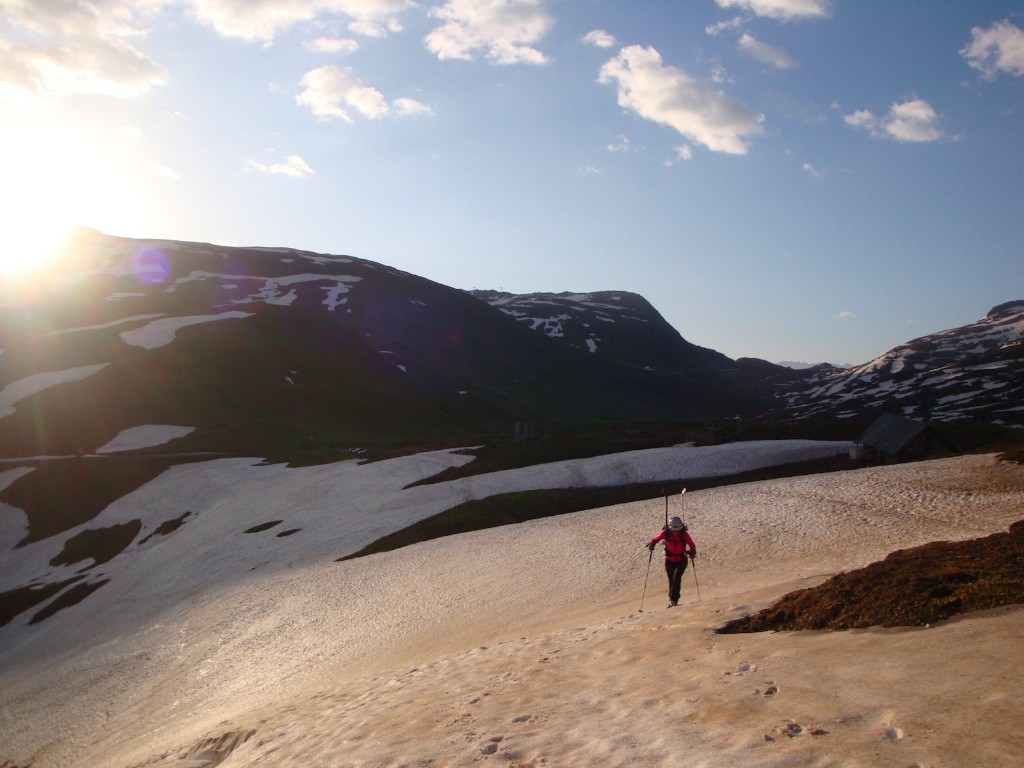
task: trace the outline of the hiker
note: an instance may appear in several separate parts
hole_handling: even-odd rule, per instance
[[[691,558],[696,558],[696,547],[680,517],[676,516],[672,518],[666,529],[664,529],[648,543],[647,547],[652,553],[658,541],[665,541],[665,563],[669,584],[670,607],[677,606],[681,590],[681,580],[688,564],[687,555]]]

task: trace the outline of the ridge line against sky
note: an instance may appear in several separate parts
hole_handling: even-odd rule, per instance
[[[976,321],[993,305],[1024,296],[1021,228],[1024,212],[1024,10],[1018,2],[907,1],[896,5],[835,0],[428,0],[92,0],[0,0],[0,143],[6,175],[0,183],[0,211],[8,220],[2,261],[24,260],[53,224],[78,223],[116,235],[297,247],[374,259],[455,287],[504,289],[512,292],[630,290],[642,294],[689,340],[735,356],[861,362],[916,336]]]

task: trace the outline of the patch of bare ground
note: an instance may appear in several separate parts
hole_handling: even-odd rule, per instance
[[[863,568],[834,576],[819,586],[789,593],[774,605],[756,614],[730,622],[719,629],[719,633],[757,632],[771,630],[810,630],[931,625],[959,614],[1024,602],[1024,524],[1024,520],[1012,524],[1008,531],[972,540],[956,542],[934,542],[910,549],[895,551],[883,560]]]

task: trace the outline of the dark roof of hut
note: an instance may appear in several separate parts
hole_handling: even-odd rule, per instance
[[[888,413],[883,413],[878,418],[860,437],[857,442],[868,447],[876,449],[888,454],[896,454],[917,437],[932,427],[930,423]]]

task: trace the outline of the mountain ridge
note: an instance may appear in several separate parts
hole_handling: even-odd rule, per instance
[[[300,449],[307,443],[341,446],[379,438],[465,439],[490,432],[510,432],[515,421],[557,425],[592,420],[690,419],[704,421],[760,410],[771,401],[768,392],[727,371],[648,370],[538,334],[469,293],[364,259],[279,248],[240,248],[174,241],[116,238],[92,232],[61,264],[60,280],[33,296],[7,296],[0,308],[0,348],[4,349],[0,404],[0,434],[7,456],[91,452],[128,428],[144,424],[195,425],[195,432],[179,441],[185,450],[265,452],[274,441]]]
[[[842,418],[885,410],[924,420],[951,421],[962,419],[984,420],[999,425],[1024,425],[1024,303],[1021,299],[996,305],[979,321],[915,338],[891,349],[867,363],[848,369],[820,366],[801,373],[798,378],[775,384],[786,414],[794,418],[830,416]]]
[[[183,451],[329,457],[373,443],[413,440],[433,444],[469,443],[489,435],[511,435],[517,422],[543,430],[588,422],[624,423],[650,420],[712,422],[736,417],[790,420],[865,417],[887,409],[916,418],[947,420],[966,418],[1010,425],[1024,423],[1021,344],[1024,337],[1024,300],[998,303],[978,322],[913,339],[862,365],[846,369],[824,364],[798,371],[754,358],[735,359],[687,341],[642,295],[624,291],[513,294],[499,291],[462,291],[370,260],[280,247],[233,247],[183,241],[118,238],[87,230],[60,263],[59,279],[32,295],[7,295],[0,303],[0,457],[91,453],[124,431],[150,423],[194,428],[174,443]]]

